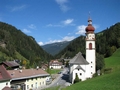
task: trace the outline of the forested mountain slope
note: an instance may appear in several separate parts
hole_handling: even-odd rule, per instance
[[[41,46],[44,50],[54,56],[55,55],[65,48],[70,42],[68,41],[63,41],[65,42],[60,42],[49,44],[47,44],[43,46]]]
[[[28,36],[13,26],[2,22],[0,22],[0,49],[1,53],[0,56],[0,60],[2,61],[9,60],[18,59],[22,60],[25,59],[27,60],[23,60],[28,64],[30,65],[28,66],[36,66],[40,64],[42,63],[40,62],[46,62],[52,58],[52,56],[46,52],[40,47],[32,36]],[[24,58],[21,58],[22,56]],[[20,55],[21,57],[19,57]],[[19,56],[18,55],[19,53]]]
[[[120,47],[120,22],[117,23],[109,28],[106,29],[101,32],[97,33],[96,34],[96,52],[100,54],[104,55],[104,57],[108,57],[112,55],[116,50],[116,49]],[[85,55],[85,36],[81,36],[77,38],[70,42],[70,43],[66,48],[56,55],[56,58],[60,58],[61,56],[65,58],[71,58],[80,51],[81,52]]]

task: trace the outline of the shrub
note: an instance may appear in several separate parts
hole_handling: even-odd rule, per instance
[[[76,79],[75,77],[74,83],[80,82],[82,80],[80,79],[79,78],[77,72],[76,75]]]

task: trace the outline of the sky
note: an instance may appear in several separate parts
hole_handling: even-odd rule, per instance
[[[0,0],[0,21],[3,22],[4,22],[16,27],[16,28],[20,30],[27,35],[30,36],[34,37],[37,43],[42,46],[43,45],[52,43],[57,42],[66,41],[70,41],[80,36],[81,35],[85,35],[85,29],[88,24],[88,22],[87,21],[89,16],[91,17],[93,26],[95,27],[95,33],[105,30],[108,26],[108,28],[116,23],[120,22],[120,0]]]

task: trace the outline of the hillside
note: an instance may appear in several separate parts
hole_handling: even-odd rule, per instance
[[[32,36],[28,36],[13,26],[2,22],[0,22],[0,54],[1,52],[0,57],[0,62],[3,61],[7,60],[11,60],[18,59],[22,61],[24,60],[24,64],[27,65],[29,64],[29,66],[34,67],[41,64],[41,62],[46,62],[52,58],[52,56],[46,52],[40,47]],[[21,63],[22,65],[22,62]]]
[[[120,75],[119,77],[120,73],[120,47],[111,57],[107,58],[105,58],[105,62],[106,68],[112,68],[112,72],[110,74],[110,72],[107,74],[102,75],[88,80],[74,84],[66,88],[62,89],[63,90],[119,90],[120,88],[120,84],[119,86],[120,80]]]
[[[46,52],[54,56],[55,55],[57,54],[67,46],[70,42],[68,41],[63,41],[65,42],[60,42],[49,44],[48,44],[41,46]]]
[[[115,25],[111,26],[109,27],[111,28],[108,28],[102,31],[103,32],[96,33],[96,52],[100,54],[104,55],[104,57],[108,57],[112,55],[116,50],[116,49],[120,47],[120,23],[116,23]],[[77,38],[70,42],[70,44],[64,49],[59,53],[56,55],[56,58],[59,58],[64,55],[64,59],[65,58],[76,56],[74,55],[80,51],[84,54],[85,54],[85,36],[81,36]]]

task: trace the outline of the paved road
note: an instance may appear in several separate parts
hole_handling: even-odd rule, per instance
[[[45,88],[58,86],[65,87],[70,85],[69,80],[68,72],[68,68],[64,68],[61,74],[59,74],[59,76],[55,79],[54,79],[52,83]]]

